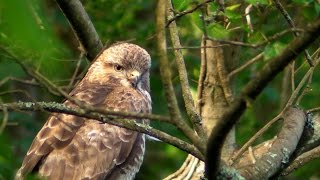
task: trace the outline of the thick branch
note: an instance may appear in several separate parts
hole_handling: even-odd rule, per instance
[[[157,38],[157,42],[159,55],[159,59],[160,73],[168,104],[170,115],[175,121],[174,124],[185,133],[186,136],[198,147],[201,152],[205,153],[205,144],[201,143],[202,141],[186,123],[182,119],[175,94],[173,86],[171,79],[171,73],[169,64],[167,56],[166,46],[165,21],[166,4],[166,0],[158,0],[158,3],[156,13],[156,20]]]
[[[238,168],[238,170],[242,176],[246,179],[258,179],[269,178],[273,176],[279,169],[282,164],[288,163],[290,157],[293,152],[296,148],[302,134],[307,118],[304,112],[296,108],[288,108],[283,115],[284,119],[282,128],[280,132],[275,139],[267,153],[262,154],[261,158],[257,158],[255,163]]]
[[[282,164],[281,168],[285,168],[284,172],[278,172],[283,176],[287,175],[298,168],[302,166],[309,160],[312,160],[314,156],[317,156],[317,154],[312,154],[318,151],[314,149],[320,145],[320,117],[318,114],[311,116],[308,115],[308,121],[304,128],[304,131],[296,148],[293,154],[291,155],[289,164]],[[265,154],[269,152],[272,147],[272,143],[279,138],[276,136],[272,139],[264,142],[252,148],[251,147],[245,152],[241,156],[232,166],[236,168],[241,169],[245,168],[248,166],[252,165]],[[303,162],[303,164],[299,164],[299,162]],[[287,168],[284,166],[289,165]],[[312,131],[310,134],[310,130]],[[308,158],[312,156],[312,158]]]
[[[203,129],[201,119],[199,115],[196,110],[193,98],[192,97],[188,80],[187,72],[183,56],[181,52],[182,51],[177,48],[181,48],[181,46],[177,28],[175,21],[174,21],[169,25],[169,29],[171,37],[172,44],[174,49],[175,49],[174,52],[176,59],[177,66],[179,74],[181,85],[183,98],[184,100],[187,113],[191,120],[196,131],[202,139],[204,144],[205,142],[206,144],[206,136]],[[167,9],[168,19],[172,18],[174,15],[172,11],[171,10],[173,9],[171,0],[167,0]]]
[[[107,123],[121,127],[144,133],[157,138],[178,148],[199,158],[199,159],[203,159],[203,155],[192,145],[186,142],[168,134],[159,130],[155,129],[150,126],[143,124],[135,123],[137,122],[130,120],[133,118],[139,118],[136,116],[140,116],[140,118],[150,118],[148,114],[141,114],[139,115],[135,113],[125,112],[118,112],[112,111],[101,113],[99,109],[96,111],[92,111],[88,112],[86,109],[78,108],[71,108],[59,103],[35,102],[37,103],[31,102],[20,102],[18,103],[12,103],[0,104],[1,111],[15,111],[19,110],[26,111],[42,111],[62,113],[73,115],[80,117],[84,117],[90,119],[94,119],[102,122]],[[128,117],[130,119],[124,119]]]
[[[95,29],[88,15],[79,0],[56,0],[56,1],[70,23],[72,28],[74,31],[78,39],[84,47],[87,53],[87,58],[91,61],[96,57],[101,50],[102,50],[103,46]]]
[[[268,62],[258,73],[255,78],[250,81],[245,87],[238,98],[233,102],[226,112],[223,117],[223,121],[219,121],[219,125],[216,126],[212,131],[209,142],[208,147],[206,163],[206,172],[208,177],[212,179],[214,178],[217,172],[220,162],[220,150],[223,143],[226,136],[233,126],[238,120],[245,110],[247,106],[246,102],[253,100],[258,96],[271,80],[279,73],[292,61],[309,45],[315,41],[320,34],[320,20],[318,20],[308,28],[306,32],[301,36],[297,38],[286,47],[280,55],[268,61]]]

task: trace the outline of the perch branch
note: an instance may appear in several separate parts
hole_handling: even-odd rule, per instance
[[[72,107],[72,108],[66,106],[62,104],[57,103],[37,102],[36,103],[32,102],[20,102],[16,103],[12,103],[0,104],[0,109],[3,111],[15,111],[19,110],[26,111],[41,111],[54,112],[68,114],[86,118],[90,119],[94,119],[102,122],[107,123],[121,127],[144,133],[157,138],[176,147],[193,155],[203,160],[203,155],[192,145],[168,134],[159,130],[155,129],[150,126],[143,124],[136,123],[135,121],[129,120],[140,116],[140,118],[150,118],[150,114],[143,114],[132,116],[131,112],[117,112],[113,111],[105,112],[100,112],[100,110],[88,112],[86,109]],[[122,118],[127,117],[131,119]],[[120,116],[121,118],[116,118]]]

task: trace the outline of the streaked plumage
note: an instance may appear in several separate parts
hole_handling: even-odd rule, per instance
[[[39,174],[47,179],[69,179],[132,179],[139,169],[142,162],[145,148],[145,139],[144,135],[130,130],[99,122],[99,121],[58,113],[53,113],[35,138],[16,176],[16,179],[21,179],[27,174],[33,172],[39,172]],[[125,111],[149,113],[151,110],[151,99],[149,93],[149,70],[151,61],[148,53],[143,49],[136,45],[125,43],[120,43],[112,46],[102,52],[90,67],[86,75],[70,94],[80,100],[95,106],[117,111]],[[71,107],[75,105],[66,100],[65,104]],[[148,123],[148,120],[135,120],[144,123]]]

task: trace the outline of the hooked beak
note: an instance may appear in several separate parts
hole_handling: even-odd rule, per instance
[[[134,88],[136,88],[139,80],[140,80],[140,73],[138,71],[134,70],[135,71],[131,71],[130,74],[129,72],[127,76],[129,81]]]

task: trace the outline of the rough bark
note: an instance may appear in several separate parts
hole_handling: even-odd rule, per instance
[[[242,158],[241,161],[242,163],[237,164],[234,166],[245,179],[260,179],[269,178],[273,176],[279,170],[281,165],[288,163],[291,155],[293,153],[297,146],[301,136],[304,129],[305,124],[307,120],[307,117],[304,112],[296,108],[288,108],[284,114],[283,126],[281,130],[275,139],[271,142],[259,147],[263,147],[265,148],[260,148],[258,153],[252,152],[253,153],[248,152],[247,158]]]

